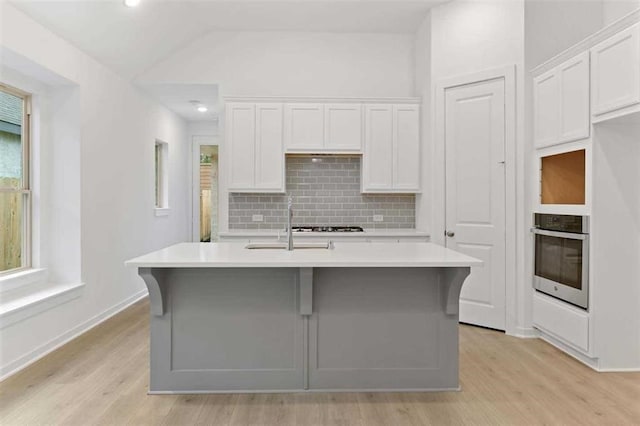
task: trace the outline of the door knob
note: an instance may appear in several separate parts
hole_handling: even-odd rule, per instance
[[[455,232],[451,231],[446,231],[445,234],[447,237],[453,237],[455,236]]]

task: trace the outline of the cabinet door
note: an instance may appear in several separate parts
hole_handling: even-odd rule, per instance
[[[543,147],[557,143],[559,131],[559,98],[558,77],[555,69],[534,78],[534,143],[536,147]]]
[[[391,191],[393,182],[393,174],[392,170],[393,156],[393,141],[394,137],[393,126],[393,107],[390,105],[376,105],[372,104],[365,107],[365,142],[364,153],[362,163],[362,192],[378,192]]]
[[[282,104],[272,103],[256,104],[256,123],[255,188],[265,190],[271,190],[280,192],[284,192],[285,182],[283,143],[283,113]]]
[[[566,142],[585,138],[589,137],[590,131],[590,116],[589,111],[590,107],[589,88],[590,84],[589,77],[589,51],[584,53],[566,62],[558,67],[557,72],[559,81],[560,97],[560,107],[559,142]]]
[[[255,105],[246,103],[228,103],[226,107],[226,119],[225,123],[226,139],[229,155],[229,190],[237,189],[239,190],[253,188],[255,172]]]
[[[324,109],[325,131],[325,149],[332,151],[353,151],[357,152],[362,150],[362,104],[327,104]]]
[[[324,149],[324,104],[297,103],[285,104],[284,118],[285,134],[285,146],[287,151],[296,152],[310,152]]]
[[[394,192],[404,191],[411,192],[415,192],[419,191],[420,185],[420,108],[416,105],[399,105],[393,107],[394,117],[393,123],[394,131],[393,158],[393,186]]]
[[[592,111],[594,115],[598,115],[613,111],[640,102],[640,23],[619,33],[591,49],[592,73]]]

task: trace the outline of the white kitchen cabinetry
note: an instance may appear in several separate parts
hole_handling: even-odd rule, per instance
[[[285,146],[288,152],[311,152],[322,151],[324,148],[324,105],[320,103],[286,103],[284,111],[284,120],[285,132],[284,134]]]
[[[285,131],[285,146],[288,153],[338,153],[349,152],[359,153],[362,149],[362,105],[358,103],[286,103],[284,115]]]
[[[420,110],[418,105],[401,105],[373,104],[365,106],[365,144],[362,165],[362,192],[415,193],[420,191]]]
[[[590,134],[589,105],[589,52],[582,53],[534,79],[534,141],[537,148],[588,138]]]
[[[362,149],[362,104],[357,104],[340,103],[336,104],[326,104],[324,107],[324,119],[325,129],[324,133],[325,139],[325,148],[330,151],[337,152],[343,151],[352,152],[360,152]]]
[[[591,67],[592,71],[592,109],[594,116],[598,117],[604,114],[640,103],[640,24],[637,24],[618,33],[606,40],[598,44],[591,49],[592,61]]]
[[[284,192],[285,182],[283,143],[282,104],[274,103],[226,103],[226,142],[229,154],[229,192]]]

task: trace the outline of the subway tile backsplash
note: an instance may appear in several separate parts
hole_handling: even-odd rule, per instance
[[[293,225],[352,225],[380,229],[415,228],[415,194],[360,194],[360,157],[351,156],[289,156],[286,160],[286,185],[288,194],[293,196],[294,208]],[[286,224],[286,213],[287,195],[231,193],[229,201],[229,228],[237,230],[242,229],[283,229]],[[252,222],[252,215],[263,215],[263,222]],[[383,222],[373,222],[373,215],[383,215]]]

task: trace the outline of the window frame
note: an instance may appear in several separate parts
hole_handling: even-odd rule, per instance
[[[23,199],[22,226],[22,238],[21,259],[22,263],[20,267],[6,270],[0,272],[0,277],[25,271],[32,268],[32,201],[31,176],[31,119],[32,113],[31,106],[32,94],[0,82],[0,90],[10,95],[18,97],[22,99],[22,119],[21,134],[22,156],[22,169],[21,186],[17,189],[0,187],[0,193],[12,193],[21,194]]]
[[[160,216],[167,215],[169,211],[169,188],[168,165],[168,156],[169,144],[166,142],[156,138],[154,146],[154,204],[156,216]]]

